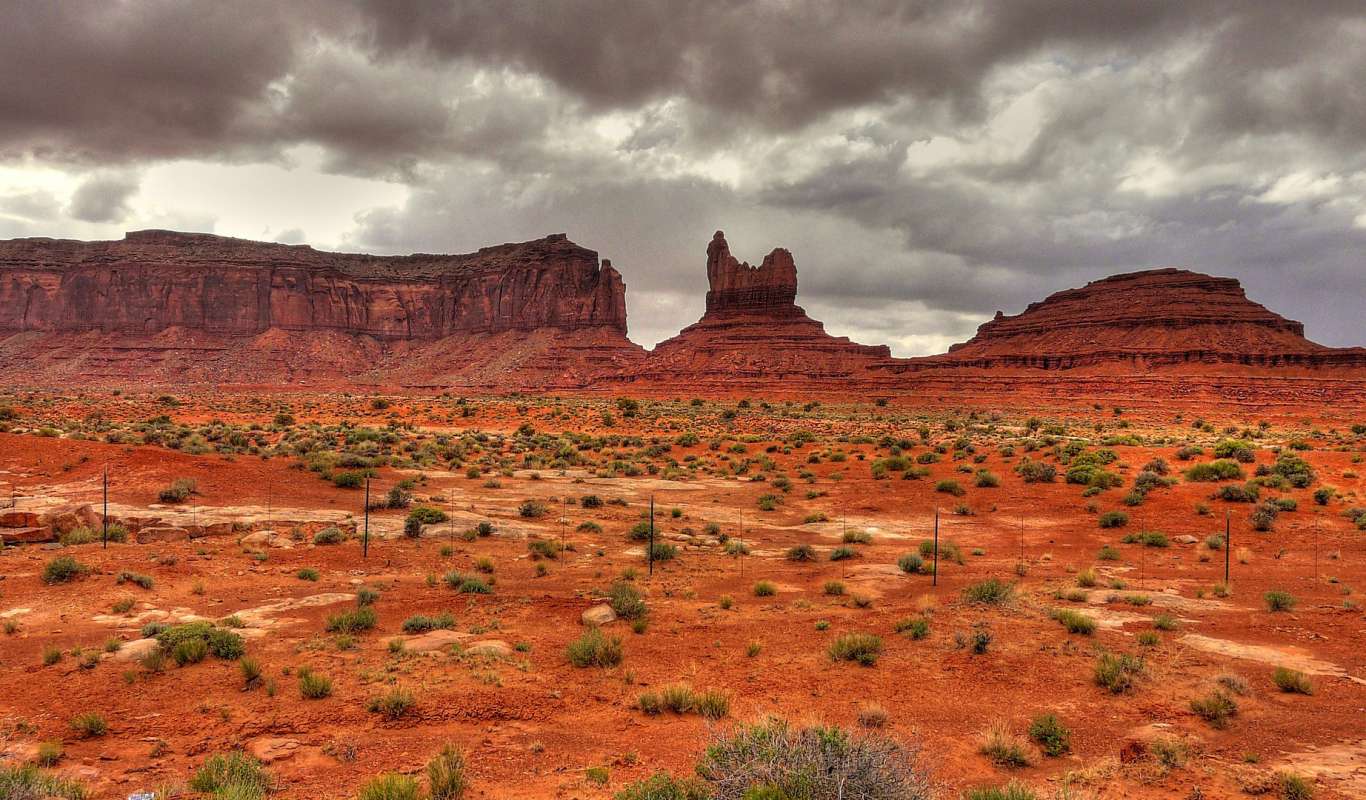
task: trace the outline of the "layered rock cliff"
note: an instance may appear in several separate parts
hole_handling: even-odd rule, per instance
[[[415,362],[457,383],[462,376],[487,385],[581,385],[602,369],[617,370],[644,352],[626,339],[625,286],[613,266],[560,234],[533,241],[485,248],[468,255],[417,255],[394,257],[322,252],[307,246],[269,244],[202,234],[144,231],[105,243],[31,238],[0,242],[0,365],[11,379],[42,369],[76,377],[138,377],[272,383],[311,376],[427,382],[438,376],[423,373]],[[580,351],[590,344],[597,364],[587,365]],[[488,336],[503,342],[498,349],[478,346]],[[441,360],[422,357],[428,347],[445,354]],[[536,365],[530,374],[518,374],[528,364]]]
[[[1225,364],[1264,367],[1301,367],[1366,366],[1366,348],[1328,348],[1305,339],[1302,324],[1285,318],[1250,300],[1237,280],[1168,268],[1112,276],[1051,295],[1011,317],[999,312],[967,342],[951,347],[948,354],[913,360],[913,368],[938,367],[1070,369],[1108,365],[1145,368],[1192,364]]]
[[[722,231],[716,232],[707,248],[708,288],[706,310],[700,321],[683,329],[678,335],[658,344],[630,378],[657,383],[734,388],[740,383],[787,382],[826,383],[836,387],[863,374],[869,365],[890,358],[888,347],[863,345],[830,335],[796,303],[797,275],[792,255],[785,249],[774,249],[757,268],[733,258]]]

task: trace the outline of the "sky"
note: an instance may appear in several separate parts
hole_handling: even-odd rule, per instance
[[[1366,1],[1118,0],[784,0],[480,1],[446,0],[15,0],[0,27],[0,237],[120,238],[127,229],[170,228],[373,253],[457,252],[559,232],[611,259],[626,280],[630,337],[649,347],[699,318],[704,305],[706,244],[723,229],[736,256],[757,264],[774,246],[791,249],[799,271],[799,302],[830,331],[907,356],[943,352],[1001,309],[1013,314],[1050,293],[1119,272],[1174,265],[1240,279],[1253,299],[1305,324],[1308,337],[1328,345],[1366,345]]]

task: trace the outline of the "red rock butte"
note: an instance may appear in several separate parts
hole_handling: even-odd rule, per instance
[[[661,385],[683,385],[723,390],[741,384],[759,384],[771,382],[843,385],[862,377],[870,365],[890,359],[890,351],[885,345],[863,345],[830,335],[796,303],[797,271],[790,251],[775,248],[758,267],[737,260],[731,254],[723,232],[717,230],[707,248],[708,289],[704,317],[656,347],[631,376],[634,380]]]
[[[307,246],[263,243],[204,234],[141,230],[118,241],[86,242],[40,238],[0,241],[0,385],[41,386],[148,384],[322,385],[509,390],[758,391],[860,396],[935,393],[964,396],[1024,391],[1088,393],[1192,394],[1212,388],[1227,396],[1363,402],[1366,392],[1366,348],[1328,348],[1305,339],[1302,326],[1248,299],[1236,280],[1165,268],[1114,276],[1052,295],[1011,317],[998,312],[971,340],[929,358],[892,358],[888,348],[832,336],[797,304],[797,268],[791,252],[777,247],[756,267],[735,258],[720,230],[706,247],[707,307],[702,318],[649,352],[628,340],[624,281],[612,264],[560,234],[460,255],[381,256],[322,252]]]

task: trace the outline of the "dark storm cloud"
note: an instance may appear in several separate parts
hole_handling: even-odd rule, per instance
[[[1257,300],[1307,322],[1310,334],[1328,343],[1358,343],[1366,201],[1366,17],[1359,0],[1276,3],[1199,0],[1098,3],[1093,0],[873,0],[833,3],[816,0],[565,0],[561,2],[429,0],[107,2],[23,3],[0,27],[0,163],[91,169],[66,207],[76,220],[117,219],[135,190],[118,172],[179,159],[291,162],[290,147],[312,145],[328,171],[401,182],[413,188],[407,203],[360,213],[345,246],[389,252],[460,250],[563,231],[618,263],[631,289],[632,333],[650,343],[695,319],[701,308],[700,255],[712,230],[725,228],[739,256],[755,262],[776,245],[792,248],[802,277],[801,300],[826,315],[834,332],[911,347],[971,332],[972,320],[1114,272],[1173,264],[1241,278]],[[9,192],[0,222],[18,231],[42,199]]]
[[[138,192],[139,182],[135,176],[124,174],[101,175],[97,174],[84,181],[74,192],[67,210],[68,216],[80,221],[97,223],[122,221],[129,214],[129,200]]]

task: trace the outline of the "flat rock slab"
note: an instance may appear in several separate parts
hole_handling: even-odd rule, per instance
[[[475,641],[465,648],[465,654],[494,657],[510,657],[513,653],[513,648],[506,641],[494,639]]]
[[[263,737],[250,741],[245,748],[247,753],[262,762],[267,764],[294,756],[303,745],[296,739],[272,737]]]
[[[55,541],[57,537],[53,530],[47,527],[17,527],[15,528],[0,528],[0,541],[7,545],[12,544],[29,544],[50,542]]]
[[[1335,784],[1338,790],[1351,797],[1366,797],[1366,738],[1355,742],[1346,742],[1314,748],[1287,756],[1282,765],[1292,772]]]
[[[135,536],[137,543],[144,544],[159,542],[184,541],[189,539],[189,531],[184,528],[172,526],[153,526],[140,529]]]
[[[464,633],[445,629],[432,631],[423,634],[402,638],[406,652],[427,653],[446,651],[454,644],[463,644],[472,635]]]
[[[1201,651],[1247,660],[1256,661],[1270,665],[1287,667],[1312,675],[1346,678],[1360,684],[1366,685],[1366,680],[1349,676],[1343,667],[1316,658],[1299,648],[1293,647],[1280,648],[1258,645],[1253,645],[1196,634],[1187,634],[1178,639],[1182,643]]]
[[[157,648],[159,642],[154,638],[143,638],[124,643],[118,651],[104,655],[107,659],[118,662],[129,662],[138,661],[147,656]]]
[[[300,598],[288,598],[257,607],[239,611],[231,615],[239,618],[247,628],[266,627],[283,622],[276,617],[286,612],[295,609],[327,606],[354,600],[355,593],[333,592],[307,596]]]

